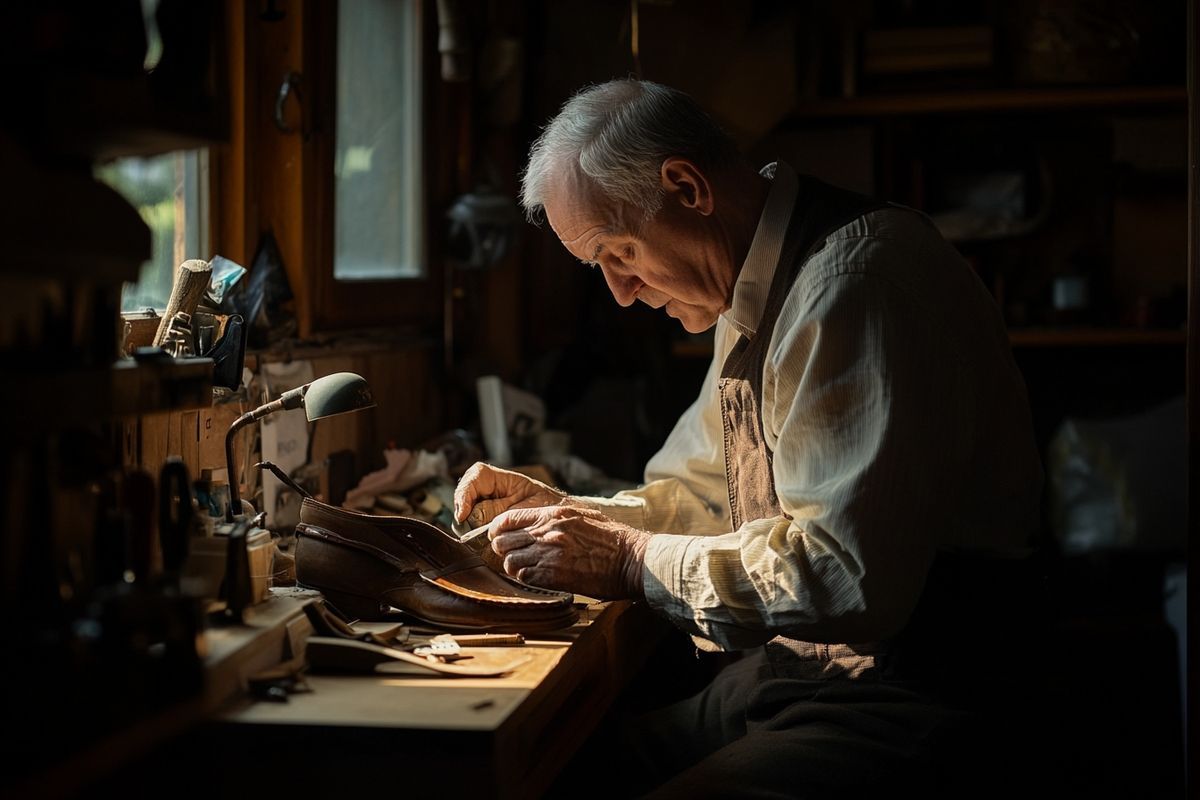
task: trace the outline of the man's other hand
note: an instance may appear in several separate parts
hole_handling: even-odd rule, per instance
[[[462,522],[474,513],[473,524],[480,525],[487,523],[503,512],[511,508],[528,508],[554,505],[563,501],[567,495],[543,483],[516,472],[495,467],[478,461],[465,472],[456,489],[454,497],[455,521]]]
[[[502,557],[505,572],[523,582],[546,588],[576,592],[593,597],[607,599],[643,597],[642,578],[644,555],[650,534],[617,522],[594,510],[568,506],[556,506],[547,508],[516,509],[505,512],[494,520],[488,534],[495,553]]]

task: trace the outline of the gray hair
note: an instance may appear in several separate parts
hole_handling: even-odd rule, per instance
[[[625,79],[588,87],[571,97],[534,142],[522,180],[522,204],[530,221],[534,221],[544,206],[547,190],[557,170],[575,163],[609,199],[641,210],[647,220],[657,212],[663,201],[660,171],[663,160],[673,156],[687,158],[701,167],[719,167],[738,158],[737,144],[684,92],[649,81]]]

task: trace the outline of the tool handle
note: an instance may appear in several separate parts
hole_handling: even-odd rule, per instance
[[[247,536],[251,527],[251,521],[244,519],[236,523],[228,536],[226,556],[226,569],[220,595],[226,600],[226,616],[231,622],[242,623],[244,609],[251,604],[252,589]]]
[[[211,280],[212,269],[210,263],[199,259],[191,259],[179,265],[174,280],[171,294],[152,343],[153,346],[162,346],[165,342],[170,323],[177,313],[182,312],[190,315],[194,313]]]
[[[187,556],[194,515],[189,473],[184,462],[177,457],[172,457],[167,460],[162,469],[159,482],[159,533],[164,571],[170,574],[177,574],[182,568]]]

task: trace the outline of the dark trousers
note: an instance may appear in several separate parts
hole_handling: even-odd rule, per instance
[[[1061,730],[1042,697],[1018,672],[1047,654],[1043,648],[1013,647],[1013,642],[990,638],[991,646],[960,638],[942,650],[942,675],[933,683],[901,679],[888,669],[856,672],[857,659],[838,652],[840,646],[816,646],[814,659],[802,653],[790,662],[759,649],[728,665],[696,694],[650,711],[635,707],[607,723],[583,751],[577,768],[559,784],[555,796],[575,796],[586,785],[595,796],[847,798],[890,795],[930,798],[1006,798],[1040,795],[1055,783],[1045,777],[1055,770]],[[679,657],[664,671],[683,678]]]
[[[880,792],[961,798],[1039,796],[1047,787],[1039,776],[1054,765],[1057,723],[1038,687],[1038,672],[1055,651],[1039,632],[1030,609],[1041,603],[1041,594],[1006,568],[995,568],[985,562],[982,567],[954,563],[931,574],[924,603],[905,632],[876,659],[851,646],[796,643],[782,649],[771,643],[724,668],[699,693],[649,712],[629,715],[607,727],[587,748],[587,784],[609,796],[839,798],[877,796]],[[578,771],[568,784],[580,788]]]
[[[724,669],[707,688],[690,698],[630,721],[620,735],[643,788],[652,787],[649,797],[728,797],[847,798],[878,790],[935,793],[955,782],[956,764],[939,761],[949,757],[949,746],[970,725],[966,714],[933,701],[909,685],[881,680],[778,678],[760,650]]]

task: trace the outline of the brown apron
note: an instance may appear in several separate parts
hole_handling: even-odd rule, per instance
[[[856,219],[886,204],[801,176],[796,206],[805,209],[805,213],[793,216],[767,298],[767,303],[753,338],[741,337],[723,363],[719,385],[724,431],[725,464],[733,529],[739,529],[745,522],[784,515],[775,490],[772,468],[774,454],[766,442],[762,420],[762,388],[763,369],[774,327],[789,291],[810,257],[824,246],[827,235]],[[766,645],[767,659],[779,672],[800,677],[815,677],[848,671],[853,677],[875,668],[874,657],[881,647],[877,644],[847,645],[814,644],[778,636]]]
[[[947,654],[965,655],[966,639],[973,637],[984,647],[993,630],[989,620],[1012,609],[999,610],[999,597],[1012,595],[1010,566],[991,559],[938,553],[927,578],[925,589],[905,630],[897,638],[884,642],[831,644],[807,642],[778,635],[765,645],[766,658],[776,677],[817,678],[863,678],[882,677],[940,683],[962,671],[954,667],[962,661]],[[791,288],[810,257],[824,246],[827,236],[857,218],[889,205],[801,176],[796,206],[805,211],[792,217],[762,317],[752,338],[741,337],[723,363],[719,385],[724,431],[725,464],[732,521],[735,531],[748,521],[785,516],[776,494],[772,471],[773,453],[764,436],[761,408],[763,368],[775,324]]]

